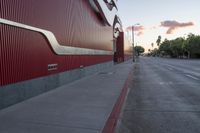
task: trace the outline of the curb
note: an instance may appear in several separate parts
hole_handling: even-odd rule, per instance
[[[118,119],[120,115],[120,113],[124,103],[128,90],[128,84],[131,78],[131,73],[130,71],[128,77],[125,82],[122,90],[115,104],[109,117],[103,129],[102,133],[114,133],[115,131],[115,127],[116,129]]]

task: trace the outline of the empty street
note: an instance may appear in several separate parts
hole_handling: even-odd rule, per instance
[[[133,74],[131,82],[129,85],[129,92],[120,120],[118,131],[120,133],[196,133],[200,132],[200,66],[200,60],[169,59],[153,57],[140,57],[133,67]]]

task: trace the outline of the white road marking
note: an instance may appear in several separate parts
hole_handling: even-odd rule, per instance
[[[172,85],[174,83],[170,81],[171,82],[159,82],[160,85]]]
[[[173,68],[169,67],[169,68],[166,69],[170,70],[175,70]]]
[[[187,74],[186,75],[186,76],[196,80],[200,80],[199,79],[191,75]]]
[[[177,67],[172,65],[167,64],[165,65],[171,67]]]

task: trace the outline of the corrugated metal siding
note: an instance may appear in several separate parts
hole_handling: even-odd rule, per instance
[[[103,26],[101,22],[90,7],[90,6],[87,0],[61,0],[57,1],[53,0],[44,0],[40,1],[30,0],[0,0],[0,17],[3,18],[18,22],[52,31],[56,36],[61,44],[69,44],[73,46],[108,50],[112,50],[112,28]],[[110,61],[112,60],[112,56],[59,56],[54,54],[51,49],[45,38],[41,34],[34,32],[13,27],[0,24],[0,85],[4,85],[17,82],[39,77],[74,69],[79,68],[81,65],[86,66],[92,65],[103,62]],[[58,70],[48,71],[48,64],[58,64]]]
[[[2,83],[2,65],[3,65],[1,60],[2,58],[2,46],[1,48],[2,42],[2,32],[1,27],[2,25],[0,23],[0,86]],[[0,7],[1,9],[1,4]]]
[[[20,81],[31,79],[37,77],[44,76],[73,69],[78,68],[82,65],[83,66],[87,66],[107,61],[112,60],[112,56],[58,56],[54,54],[51,50],[44,37],[37,33],[8,26],[1,26],[1,30],[3,36],[1,40],[1,49],[3,50],[3,54],[1,54],[1,64],[2,68],[1,75],[1,81],[2,79],[1,85],[3,85]],[[47,64],[58,64],[58,70],[48,71]]]
[[[1,4],[1,16],[2,18],[14,21],[28,25],[48,30],[53,32],[58,40],[60,44],[88,48],[100,49],[105,50],[112,50],[112,27],[104,26],[102,20],[99,19],[98,15],[94,12],[89,3],[88,0],[43,0],[39,1],[33,0],[0,0]]]

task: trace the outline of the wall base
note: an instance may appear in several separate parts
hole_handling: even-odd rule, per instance
[[[13,84],[4,86],[0,86],[0,109],[2,109],[9,106],[25,100],[32,97],[36,96],[40,94],[56,88],[58,87],[79,79],[83,77],[88,76],[97,72],[103,69],[113,66],[113,62],[111,61],[109,62],[103,63],[90,66],[83,68],[77,69],[70,71],[64,72],[57,74],[52,75],[38,78],[26,81],[20,82]]]

